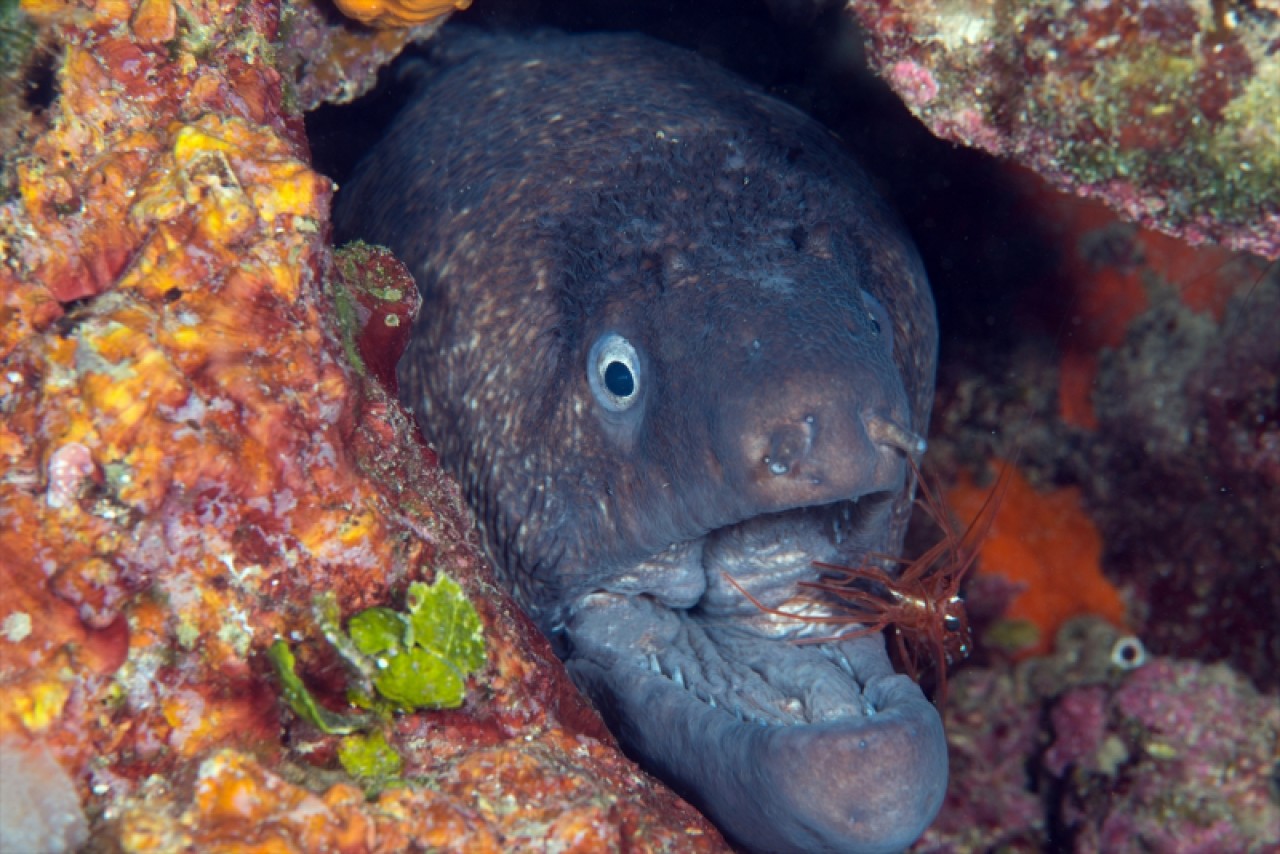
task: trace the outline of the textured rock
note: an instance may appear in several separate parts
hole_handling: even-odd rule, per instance
[[[952,761],[952,784],[940,817],[913,850],[922,852],[1071,850],[1076,851],[1271,851],[1280,843],[1280,806],[1271,781],[1280,753],[1280,707],[1274,694],[1262,694],[1228,668],[1160,657],[1135,667],[1132,642],[1096,619],[1070,622],[1058,637],[1055,654],[1018,665],[964,670],[953,679],[947,719]]]
[[[304,0],[287,4],[280,26],[280,49],[276,65],[288,82],[294,108],[300,111],[309,111],[324,103],[347,103],[368,91],[376,83],[379,70],[411,42],[429,39],[446,18],[437,15],[412,27],[367,27],[350,20],[337,20],[328,7]]]
[[[393,262],[375,255],[361,260],[358,285],[325,285],[333,266],[324,240],[331,183],[310,169],[298,118],[285,110],[282,77],[270,60],[281,8],[275,3],[64,3],[36,0],[24,6],[62,59],[47,115],[27,104],[36,133],[4,179],[15,191],[0,204],[0,508],[0,760],[10,770],[15,752],[34,758],[3,779],[43,804],[35,831],[5,803],[3,833],[57,833],[72,848],[88,829],[102,845],[139,851],[254,843],[288,849],[401,850],[410,843],[500,850],[535,844],[583,851],[625,838],[639,850],[713,850],[722,843],[696,813],[624,760],[537,633],[491,580],[472,545],[455,486],[437,471],[400,409],[375,380],[394,361],[395,329],[413,310]],[[277,637],[289,639],[303,680],[336,712],[351,681],[314,614],[313,597],[331,591],[345,614],[377,604],[400,608],[407,584],[442,570],[458,580],[481,614],[489,655],[458,710],[397,716],[377,725],[402,759],[404,784],[368,799],[339,765],[339,737],[322,733],[287,710],[265,651]]]
[[[1092,450],[1094,476],[1091,490],[1098,498],[1097,518],[1107,540],[1107,559],[1117,580],[1130,586],[1142,606],[1135,624],[1154,651],[1208,661],[1226,660],[1266,688],[1280,685],[1275,663],[1280,657],[1276,618],[1280,611],[1280,575],[1275,571],[1280,530],[1280,352],[1273,333],[1280,315],[1280,279],[1274,271],[1228,301],[1221,318],[1192,311],[1167,291],[1156,290],[1155,304],[1132,322],[1123,345],[1102,355],[1096,398],[1099,443]]]
[[[1122,593],[1125,624],[1156,654],[1230,663],[1262,688],[1274,688],[1280,640],[1272,615],[1280,612],[1274,543],[1280,538],[1276,455],[1280,442],[1280,367],[1272,331],[1280,319],[1280,267],[1217,247],[1190,248],[1181,241],[1127,225],[1096,203],[1035,190],[1023,217],[1053,234],[1057,241],[1038,250],[1047,256],[1044,277],[1007,283],[997,299],[985,304],[1001,336],[945,340],[937,412],[926,469],[942,484],[958,481],[957,468],[978,472],[981,489],[997,471],[986,465],[995,435],[1000,455],[1017,458],[1019,470],[1040,494],[1079,486],[1083,510],[1102,537],[1102,575]],[[968,596],[980,637],[998,624],[1017,588],[998,589],[979,574]],[[1047,543],[1066,565],[1082,551]],[[1081,593],[1084,583],[1059,573],[1049,579]],[[1037,536],[1048,536],[1056,526],[1041,524]],[[1030,506],[1013,511],[1028,517]]]
[[[1274,4],[1148,3],[1137,0],[1111,0],[1083,5],[1062,0],[1041,0],[1009,6],[948,0],[921,3],[886,0],[851,0],[849,5],[869,33],[872,63],[915,113],[939,136],[1019,160],[1062,188],[1104,200],[1134,221],[1179,235],[1192,242],[1212,240],[1274,258],[1280,256],[1280,88],[1280,11]]]
[[[1059,637],[1052,655],[1011,668],[1001,628],[1019,588],[977,574],[965,591],[976,632],[976,668],[954,674],[946,717],[954,773],[948,801],[919,850],[1123,850],[1130,837],[1155,850],[1269,850],[1274,844],[1275,789],[1265,781],[1279,757],[1270,716],[1277,704],[1274,662],[1280,651],[1276,626],[1274,466],[1278,366],[1273,332],[1280,314],[1275,267],[1213,247],[1196,248],[1125,224],[1093,203],[1034,191],[1023,217],[1056,239],[1036,249],[1045,255],[1044,277],[1016,281],[972,311],[996,318],[997,335],[944,341],[936,421],[925,469],[945,485],[960,467],[981,472],[994,435],[1039,492],[1079,486],[1085,512],[1102,536],[1102,571],[1123,597],[1126,627],[1155,655],[1174,656],[1127,675],[1112,673],[1098,642]],[[1145,728],[1164,715],[1186,723],[1169,740]],[[1144,718],[1119,711],[1120,697],[1143,696]],[[1200,731],[1220,724],[1223,741],[1210,748]],[[1205,783],[1205,768],[1231,782],[1220,788]],[[1076,589],[1075,575],[1058,573],[1050,581]],[[1064,560],[1077,550],[1062,541],[1053,547]],[[1252,715],[1260,722],[1255,731],[1242,722]]]
[[[1134,672],[1111,689],[1096,686],[1076,689],[1063,696],[1049,712],[1054,739],[1044,758],[1045,771],[1062,782],[1060,813],[1063,833],[1077,850],[1140,851],[1268,851],[1280,845],[1280,806],[1275,797],[1272,778],[1280,750],[1280,707],[1275,696],[1259,695],[1247,682],[1227,668],[1159,658]]]

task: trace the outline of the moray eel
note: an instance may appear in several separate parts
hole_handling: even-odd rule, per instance
[[[930,290],[913,246],[865,176],[832,135],[804,115],[690,53],[632,35],[473,36],[437,46],[416,93],[337,198],[337,234],[388,245],[410,267],[424,300],[398,371],[402,399],[465,491],[494,564],[631,755],[700,808],[735,844],[752,850],[878,852],[903,849],[926,828],[941,804],[947,780],[946,746],[939,716],[913,681],[892,671],[881,635],[802,645],[792,640],[829,636],[830,627],[768,615],[747,599],[728,577],[766,605],[818,616],[831,608],[797,583],[819,577],[814,561],[854,564],[900,549],[914,487],[906,457],[923,452],[936,361],[936,322]]]

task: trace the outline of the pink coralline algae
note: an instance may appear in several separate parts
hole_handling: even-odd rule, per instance
[[[1064,695],[1050,714],[1055,739],[1045,756],[1045,769],[1064,786],[1061,807],[1062,830],[1079,850],[1186,852],[1235,851],[1275,851],[1280,844],[1280,808],[1272,782],[1280,755],[1280,707],[1274,695],[1260,695],[1229,668],[1159,658],[1134,672],[1117,688],[1084,687]]]
[[[1037,851],[1046,848],[1048,822],[1044,803],[1029,782],[1027,767],[1042,745],[1040,708],[1028,699],[1019,685],[1016,673],[1006,668],[971,668],[960,671],[952,681],[945,717],[948,738],[951,780],[940,816],[911,850],[933,854],[968,851]]]
[[[899,0],[853,0],[850,5],[868,32],[871,61],[912,110],[939,136],[1016,159],[1040,172],[1059,187],[1104,200],[1135,221],[1199,242],[1211,240],[1273,258],[1280,253],[1280,92],[1280,11],[1274,3],[1243,4],[1106,0],[1086,4],[1045,0],[1010,5],[949,2],[910,3]]]
[[[979,851],[1223,852],[1273,852],[1280,846],[1280,797],[1273,780],[1280,764],[1280,706],[1274,693],[1261,693],[1229,667],[1168,658],[1145,661],[1139,645],[1097,619],[1070,622],[1059,635],[1054,655],[1018,664],[965,669],[956,675],[947,714],[952,777],[944,810],[912,851],[937,853]]]
[[[933,100],[938,92],[937,81],[928,69],[912,61],[904,60],[892,65],[887,71],[887,75],[895,90],[910,104],[922,106]]]

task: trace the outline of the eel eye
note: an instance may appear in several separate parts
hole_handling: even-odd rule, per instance
[[[873,337],[881,338],[886,341],[892,346],[892,328],[889,316],[882,303],[869,293],[863,290],[862,297],[868,326]]]
[[[634,406],[641,396],[641,370],[639,357],[635,349],[627,339],[616,333],[610,332],[603,335],[593,346],[589,357],[588,376],[592,392],[601,405],[611,412],[623,412]]]

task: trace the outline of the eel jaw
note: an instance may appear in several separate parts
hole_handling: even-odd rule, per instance
[[[566,664],[577,685],[594,701],[625,748],[709,816],[735,844],[754,851],[833,851],[871,854],[903,850],[925,830],[941,806],[947,782],[947,749],[940,716],[913,681],[893,671],[879,634],[811,646],[795,646],[728,623],[709,624],[648,597],[600,593],[583,597],[564,628],[574,648]]]

